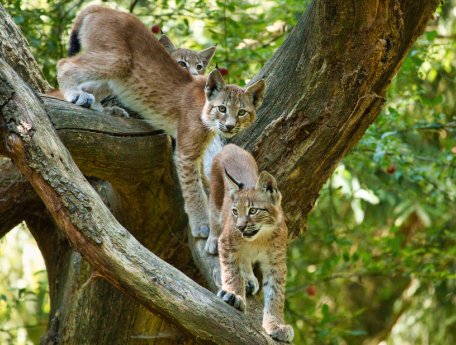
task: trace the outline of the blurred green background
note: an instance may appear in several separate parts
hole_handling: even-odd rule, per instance
[[[388,101],[377,121],[370,127],[361,141],[339,166],[323,189],[309,220],[309,231],[289,247],[286,319],[294,326],[297,344],[357,344],[456,345],[456,90],[456,0],[448,0],[439,8],[424,34],[413,46],[388,91]],[[212,63],[228,69],[229,82],[243,85],[253,77],[281,44],[298,20],[308,2],[300,0],[258,1],[134,1],[104,2],[110,6],[133,11],[147,26],[158,25],[178,45],[197,50],[218,43],[218,48]],[[46,327],[49,300],[45,269],[37,248],[26,228],[22,224],[0,241],[0,344],[37,344]],[[76,14],[88,1],[7,0],[2,2],[28,40],[35,56],[47,79],[55,85],[55,66],[58,59],[65,56],[70,26]]]

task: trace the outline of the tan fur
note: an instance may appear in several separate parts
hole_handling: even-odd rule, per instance
[[[257,109],[261,103],[264,90],[264,81],[260,80],[246,89],[233,85],[226,85],[218,70],[213,70],[207,77],[193,76],[179,66],[171,57],[150,31],[134,15],[98,6],[89,6],[81,11],[74,24],[73,31],[78,33],[82,52],[75,56],[60,60],[58,64],[58,79],[61,91],[66,100],[82,106],[98,107],[95,96],[86,90],[104,89],[106,84],[125,106],[153,121],[154,125],[176,139],[176,163],[192,234],[197,237],[207,237],[209,232],[209,221],[206,196],[201,181],[201,158],[208,143],[218,130],[229,137],[248,126],[254,121]],[[240,109],[247,111],[243,117],[237,113]],[[227,109],[225,113],[219,112],[221,105]]]
[[[215,52],[216,48],[215,46],[205,49],[201,51],[195,51],[183,48],[176,48],[169,38],[165,35],[160,35],[159,41],[165,48],[174,60],[176,60],[182,68],[186,69],[190,74],[195,75],[204,75],[205,71],[211,60]]]
[[[263,317],[263,327],[274,339],[289,342],[293,339],[293,328],[289,325],[285,325],[283,316],[286,275],[286,244],[288,231],[281,206],[281,195],[277,188],[277,184],[273,176],[264,171],[258,177],[258,169],[254,158],[246,151],[230,143],[215,157],[212,169],[210,206],[211,220],[211,233],[206,248],[213,255],[217,250],[213,243],[219,235],[218,242],[222,280],[222,288],[218,294],[224,301],[238,309],[245,310],[245,302],[246,286],[248,293],[255,294],[259,291],[258,281],[253,272],[253,264],[259,264],[263,277],[264,304]]]

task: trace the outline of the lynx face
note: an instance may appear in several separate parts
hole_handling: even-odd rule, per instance
[[[281,220],[282,215],[281,208],[281,195],[277,188],[277,184],[275,178],[264,170],[260,175],[255,189],[243,189],[243,184],[236,181],[226,172],[227,178],[232,186],[231,191],[232,204],[231,211],[231,216],[236,226],[236,230],[240,232],[245,240],[252,241],[261,236],[268,233],[277,227]]]
[[[176,48],[169,38],[165,35],[161,35],[159,41],[165,48],[174,60],[178,62],[180,66],[189,71],[190,74],[195,75],[203,75],[213,56],[217,47],[214,46],[198,52],[182,48]]]
[[[239,87],[234,85],[226,85],[218,70],[213,70],[208,77],[205,89],[206,95],[206,104],[203,113],[203,121],[210,129],[221,132],[224,136],[229,138],[235,135],[252,124],[256,117],[256,112],[262,102],[265,86],[264,80],[260,80],[245,89]]]

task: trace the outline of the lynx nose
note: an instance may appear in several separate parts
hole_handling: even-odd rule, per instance
[[[226,127],[228,131],[231,131],[234,127],[234,125],[228,124],[227,123]]]

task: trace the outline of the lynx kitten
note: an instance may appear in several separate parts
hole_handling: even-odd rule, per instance
[[[203,75],[213,56],[215,52],[216,48],[215,46],[205,49],[199,52],[187,49],[181,48],[176,48],[169,38],[165,35],[160,35],[159,41],[165,48],[174,60],[176,60],[180,66],[189,71],[193,75]]]
[[[211,234],[207,242],[206,249],[213,254],[217,252],[217,236],[221,269],[222,287],[218,294],[225,302],[242,311],[245,311],[245,293],[256,294],[259,290],[259,283],[253,272],[253,265],[258,263],[263,275],[264,307],[262,324],[267,333],[276,340],[291,342],[294,334],[291,326],[284,324],[283,312],[285,295],[286,269],[286,244],[288,231],[281,206],[281,194],[278,190],[275,178],[264,170],[258,177],[258,169],[254,158],[246,151],[230,143],[215,157],[212,168],[210,205],[211,221]]]

